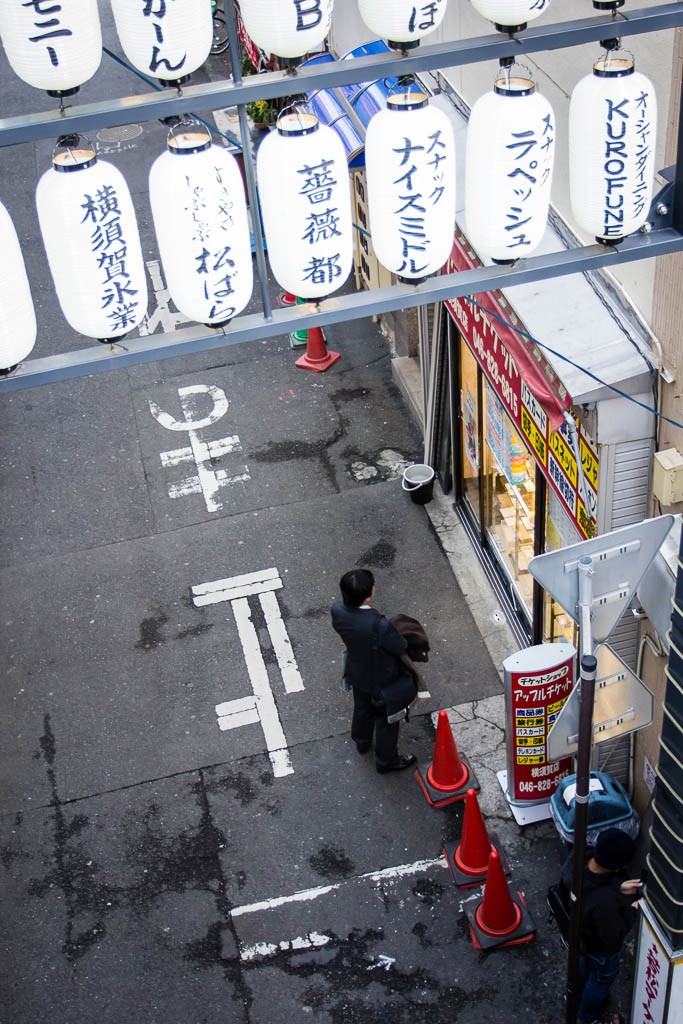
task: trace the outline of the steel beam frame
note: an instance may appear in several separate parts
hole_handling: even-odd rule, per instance
[[[649,233],[635,234],[614,248],[597,245],[578,247],[520,261],[509,267],[492,266],[433,278],[417,286],[403,284],[273,311],[265,299],[263,313],[238,317],[226,328],[216,330],[201,326],[129,340],[124,344],[106,344],[58,355],[25,361],[12,375],[0,379],[0,393],[17,390],[139,364],[263,339],[317,326],[324,326],[468,295],[669,254],[683,250],[683,125],[674,173],[672,211],[655,201]],[[580,45],[608,38],[633,36],[683,26],[683,3],[675,2],[638,10],[530,29],[515,37],[499,34],[426,46],[403,53],[390,53],[302,68],[294,72],[272,72],[202,85],[185,87],[21,117],[0,119],[0,147],[187,113],[195,113],[238,105],[243,146],[250,152],[243,106],[257,98],[270,99],[381,78],[422,72]],[[257,265],[263,293],[265,282],[262,250]],[[255,183],[249,180],[249,193],[255,192]]]

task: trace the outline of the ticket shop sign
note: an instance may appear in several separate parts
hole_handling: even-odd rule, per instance
[[[561,382],[538,348],[521,334],[521,325],[499,292],[476,295],[476,304],[466,297],[446,301],[446,305],[458,328],[550,485],[583,538],[594,536],[597,513],[598,459],[596,449],[588,435],[577,425],[582,472],[580,473],[570,431],[562,416],[572,403]],[[447,274],[478,266],[479,261],[458,231],[446,269]]]
[[[506,717],[507,799],[512,804],[528,804],[548,801],[562,778],[571,771],[571,758],[555,761],[547,761],[547,736],[573,688],[575,648],[567,643],[538,645],[522,650],[503,661]]]

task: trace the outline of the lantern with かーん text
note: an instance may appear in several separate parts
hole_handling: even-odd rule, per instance
[[[0,202],[0,251],[2,255],[0,262],[0,376],[7,376],[34,348],[37,332],[36,318],[24,262],[17,234],[10,216],[4,205]]]
[[[293,59],[320,48],[330,30],[334,0],[241,0],[240,11],[244,26],[250,38],[266,53],[289,59]]]
[[[550,5],[551,0],[471,0],[472,5],[484,18],[493,23],[499,31],[511,33],[525,29],[528,23],[539,17]]]
[[[320,299],[341,288],[351,271],[353,259],[353,243],[349,178],[344,148],[337,134],[330,128],[319,124],[317,117],[311,113],[297,112],[281,115],[274,130],[261,143],[257,156],[257,174],[269,259],[273,274],[284,290],[306,300]]]
[[[636,70],[631,55],[616,55],[610,52],[596,62],[592,73],[578,83],[572,93],[569,116],[569,159],[570,197],[573,213],[580,227],[601,242],[614,244],[640,228],[647,219],[653,189],[657,111],[656,96],[651,82]]]
[[[468,238],[481,256],[497,262],[509,263],[531,254],[541,242],[547,223],[555,146],[555,118],[550,104],[538,94],[530,77],[501,74],[492,91],[479,98],[472,108],[467,135],[465,214]]]
[[[54,96],[67,96],[76,93],[81,85],[94,75],[100,64],[102,52],[102,41],[97,0],[62,0],[58,3],[41,0],[3,0],[0,4],[0,37],[10,65],[19,78],[36,89],[43,90]]]
[[[368,124],[365,149],[369,213],[373,247],[380,264],[404,280],[416,282],[438,271],[450,256],[455,224],[455,145],[451,124],[445,113],[429,104],[423,92],[403,91],[388,96],[386,110],[376,113]]]
[[[166,82],[176,84],[184,81],[205,62],[209,55],[213,37],[211,0],[110,0],[117,32],[125,55],[140,72]]]
[[[120,338],[140,323],[147,310],[147,285],[136,218],[128,186],[120,172],[110,163],[99,160],[93,148],[76,135],[61,138],[53,158],[53,165],[40,179],[36,192],[38,217],[45,248],[58,299],[65,318],[73,329],[86,336],[104,341]]]
[[[379,0],[358,0],[359,11],[366,26],[380,38],[385,39],[392,49],[406,50],[418,46],[421,38],[436,30],[441,25],[446,12],[447,0]]]
[[[251,296],[253,279],[250,231],[242,178],[236,159],[223,148],[212,145],[210,133],[198,122],[184,122],[169,132],[167,152],[158,157],[150,170],[149,191],[155,229],[168,288],[176,306],[188,318],[210,326],[219,326],[226,323],[246,306]]]

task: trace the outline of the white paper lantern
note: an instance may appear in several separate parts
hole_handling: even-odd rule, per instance
[[[551,0],[471,0],[472,5],[484,18],[493,23],[499,31],[509,32],[520,31],[526,28],[528,23],[537,19],[549,7]]]
[[[149,190],[156,234],[168,288],[177,308],[190,319],[213,327],[226,323],[246,306],[252,294],[253,277],[250,230],[243,184],[237,160],[223,148],[212,145],[210,134],[198,124],[180,126],[169,134],[168,149],[152,165],[149,178]]]
[[[528,78],[503,75],[496,82],[493,91],[479,98],[472,108],[467,135],[465,212],[467,237],[480,255],[498,262],[513,262],[532,253],[541,241],[547,224],[555,144],[555,118],[550,104],[536,92],[534,83]]]
[[[64,142],[53,158],[53,167],[42,175],[37,187],[36,198],[39,222],[50,268],[62,312],[73,329],[89,337],[104,341],[121,337],[140,323],[147,309],[147,284],[136,219],[128,186],[120,172],[110,163],[98,160],[94,150],[75,137],[72,143]]]
[[[291,59],[300,57],[307,53],[320,49],[330,30],[334,0],[240,0],[240,11],[245,28],[250,37],[265,53]]]
[[[638,230],[646,221],[650,207],[655,169],[655,152],[657,104],[653,85],[645,76],[635,71],[632,58],[607,55],[596,62],[592,74],[585,77],[575,86],[570,103],[569,134],[570,199],[574,215],[580,227],[600,241],[617,242],[625,236]]]
[[[9,62],[17,76],[34,88],[47,91],[51,95],[71,95],[95,74],[101,61],[102,42],[97,0],[60,0],[56,2],[16,0],[0,0],[0,36]]]
[[[405,50],[419,46],[420,39],[439,28],[444,18],[447,5],[447,0],[372,0],[358,0],[359,11],[366,26],[380,38],[385,39],[391,48]]]
[[[353,245],[350,190],[347,164],[342,143],[332,128],[320,125],[315,115],[308,113],[291,113],[279,118],[276,129],[269,134],[260,145],[257,156],[257,177],[270,264],[276,280],[287,291],[305,300],[321,299],[344,285],[352,267]]]
[[[135,68],[144,74],[168,82],[182,82],[204,64],[209,55],[213,39],[211,0],[110,0],[118,36],[125,54]]]
[[[17,234],[10,216],[4,205],[0,202],[0,251],[2,255],[0,262],[0,377],[15,368],[33,349],[37,333],[36,318],[24,262]]]
[[[382,265],[403,279],[417,281],[438,271],[448,259],[453,245],[456,201],[455,188],[455,144],[451,124],[445,113],[429,105],[427,96],[419,92],[403,92],[388,96],[387,108],[373,116],[367,128],[365,152],[370,226],[374,251]]]

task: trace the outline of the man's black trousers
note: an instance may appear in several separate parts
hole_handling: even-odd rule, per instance
[[[383,701],[375,699],[369,694],[354,687],[353,692],[354,707],[351,731],[352,739],[363,746],[372,742],[374,731],[375,743],[375,756],[377,767],[382,768],[387,767],[393,762],[397,755],[399,723],[389,724],[386,719],[386,709]]]

